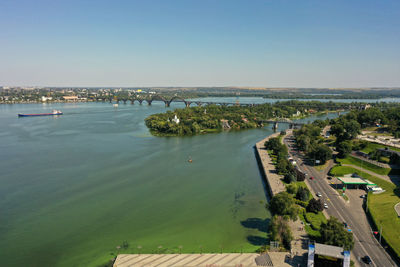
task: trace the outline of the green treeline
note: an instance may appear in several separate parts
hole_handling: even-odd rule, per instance
[[[145,119],[146,126],[149,128],[152,134],[162,136],[182,136],[213,132],[219,132],[225,129],[231,129],[235,130],[255,128],[263,126],[263,120],[267,120],[273,118],[293,118],[296,116],[306,116],[318,112],[348,108],[349,103],[342,103],[310,101],[286,101],[272,104],[268,103],[260,105],[250,106],[231,106],[209,105],[202,107],[193,107],[168,111],[164,113],[154,114]],[[179,119],[179,124],[174,120],[175,116]]]
[[[325,164],[326,161],[332,158],[332,151],[328,146],[324,144],[324,139],[320,134],[322,129],[321,126],[324,128],[323,121],[316,121],[311,124],[304,125],[301,129],[294,131],[294,134],[298,148],[306,153],[306,154],[315,164],[315,160],[319,160],[319,164]]]
[[[336,119],[330,121],[331,128],[330,132],[336,137],[335,145],[335,149],[339,152],[338,156],[342,158],[346,157],[352,150],[359,150],[364,148],[367,146],[367,142],[363,141],[355,141],[355,139],[362,129],[379,125],[380,131],[390,133],[396,138],[400,138],[400,108],[397,104],[397,107],[392,107],[384,109],[381,107],[374,107],[361,111],[353,111]],[[400,162],[396,155],[391,159],[391,163]],[[376,151],[373,151],[372,158],[380,158]]]

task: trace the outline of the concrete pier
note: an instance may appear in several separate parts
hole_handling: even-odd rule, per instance
[[[204,253],[206,254],[140,254],[142,255],[134,254],[119,254],[114,264],[114,267],[143,266],[157,266],[161,267],[174,266],[188,266],[186,267],[195,266],[232,266],[253,267],[257,266],[255,259],[261,254],[251,253],[242,253],[244,254],[236,253],[210,254]]]
[[[269,155],[267,150],[265,148],[264,143],[270,139],[270,138],[277,137],[281,134],[279,133],[275,133],[256,143],[255,150],[256,148],[256,153],[262,174],[263,175],[268,186],[269,192],[271,197],[281,192],[286,190],[285,186],[281,180],[283,177],[276,172],[275,167]]]

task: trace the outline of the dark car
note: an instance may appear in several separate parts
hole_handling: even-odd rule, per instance
[[[363,260],[363,262],[367,264],[371,264],[372,262],[371,258],[368,256],[364,256],[362,260]]]
[[[329,180],[334,179],[330,176],[328,176],[327,179]]]
[[[343,222],[344,227],[347,228],[348,226],[346,222]]]
[[[314,180],[314,177],[311,176],[310,179],[313,180]]]

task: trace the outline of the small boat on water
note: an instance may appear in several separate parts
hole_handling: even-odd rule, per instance
[[[191,163],[193,162],[191,157],[189,157],[188,162]]]
[[[22,117],[39,116],[48,116],[61,115],[64,113],[61,111],[57,110],[53,110],[52,113],[46,113],[30,114],[18,114],[18,117]]]

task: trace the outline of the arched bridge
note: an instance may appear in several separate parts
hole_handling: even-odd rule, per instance
[[[245,104],[241,103],[241,104],[225,102],[219,102],[199,101],[187,100],[178,96],[174,96],[171,98],[164,97],[160,95],[152,95],[154,96],[146,97],[113,97],[115,96],[100,97],[96,98],[96,101],[101,102],[118,103],[123,102],[125,105],[129,100],[132,105],[136,102],[142,105],[144,101],[149,105],[151,105],[153,101],[161,101],[165,103],[165,107],[170,107],[172,102],[179,102],[184,103],[186,107],[190,107],[192,104],[196,104],[198,106],[214,104],[214,105],[229,106],[239,105],[242,106],[255,106],[261,104],[255,104],[253,103],[249,104]]]
[[[273,128],[276,129],[278,128],[278,124],[281,123],[285,123],[289,124],[289,128],[291,129],[295,128],[299,128],[303,125],[306,123],[304,123],[291,121],[290,119],[280,119],[276,120],[265,120],[261,121],[264,123],[269,123],[273,124]]]

